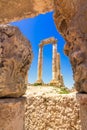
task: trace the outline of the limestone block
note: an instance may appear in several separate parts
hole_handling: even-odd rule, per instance
[[[28,91],[27,89],[26,96],[25,114],[25,130],[81,130],[81,128],[79,116],[79,105],[76,100],[76,93],[66,94],[58,94],[58,93],[55,89],[55,93],[54,90],[54,86],[53,88],[49,86],[48,88],[40,86],[41,87],[36,87],[36,88],[32,86]]]
[[[17,27],[15,27],[7,25],[1,25],[0,28],[0,97],[18,97],[24,94],[26,90],[25,77],[26,79],[27,72],[31,63],[32,59],[32,53],[31,46],[27,39],[23,36]]]
[[[77,95],[77,99],[79,103],[80,107],[80,114],[81,124],[82,130],[87,130],[87,94],[82,94],[78,93]]]
[[[16,21],[22,19],[27,18],[31,17],[30,18],[38,15],[39,14],[48,12],[53,10],[53,0],[9,0],[8,2],[5,0],[0,0],[0,23],[8,23],[10,20],[10,22],[12,21]]]
[[[65,39],[67,43],[65,46],[65,53],[68,57],[69,56],[71,62],[74,75],[75,84],[77,91],[82,92],[86,92],[87,94],[87,0],[68,0],[54,0],[54,18],[56,25],[57,29],[58,29]]]
[[[24,130],[24,108],[25,98],[6,98],[8,99],[3,98],[1,99],[0,100],[0,130]]]

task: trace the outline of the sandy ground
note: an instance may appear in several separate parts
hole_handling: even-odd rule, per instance
[[[59,88],[52,86],[28,86],[27,88],[26,95],[39,95],[37,96],[45,95],[50,96],[50,95],[54,96],[55,94],[55,96],[59,94],[60,92],[60,88]]]

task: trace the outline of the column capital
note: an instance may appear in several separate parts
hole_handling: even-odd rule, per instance
[[[39,44],[39,48],[43,48],[43,44]]]
[[[56,45],[57,45],[57,42],[55,41],[51,44]]]

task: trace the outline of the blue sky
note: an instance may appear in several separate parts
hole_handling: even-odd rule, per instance
[[[38,46],[40,43],[40,41],[46,38],[48,38],[52,36],[58,39],[58,46],[57,50],[60,54],[61,62],[61,73],[63,74],[64,82],[65,86],[69,87],[69,88],[73,86],[74,81],[73,80],[72,71],[69,59],[68,58],[64,53],[63,49],[64,47],[65,41],[61,35],[59,33],[56,28],[53,18],[53,12],[51,12],[49,13],[43,14],[33,18],[26,19],[19,21],[11,23],[12,25],[17,26],[18,26],[20,30],[27,39],[30,40],[31,43],[34,56],[33,61],[31,65],[31,67],[29,71],[28,78],[28,79],[30,83],[34,83],[37,79],[37,70],[38,54]],[[52,45],[50,44],[46,46],[45,45],[43,52],[43,81],[47,83],[52,79]]]

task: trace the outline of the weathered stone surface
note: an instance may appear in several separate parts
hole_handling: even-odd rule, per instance
[[[6,98],[8,99],[2,98],[4,99],[0,99],[0,130],[24,130],[24,125],[25,127],[24,122],[24,115],[25,117],[24,112],[24,108],[25,98]]]
[[[78,93],[77,96],[77,100],[80,106],[80,114],[81,124],[82,130],[87,130],[87,94],[82,94]]]
[[[54,0],[54,9],[55,15],[54,13],[54,18],[57,28],[61,33],[65,39],[67,43],[65,46],[65,53],[68,57],[69,56],[72,66],[74,75],[75,84],[77,91],[82,92],[86,92],[87,94],[87,0]]]
[[[24,94],[26,90],[25,77],[26,79],[27,72],[31,63],[32,57],[31,45],[30,44],[26,39],[21,33],[17,27],[15,27],[7,25],[1,25],[0,28],[0,97],[18,97]]]
[[[0,0],[0,24],[3,23],[8,23],[10,21],[15,21],[26,18],[37,16],[38,14],[45,13],[49,11],[52,11],[53,7],[53,0],[18,0],[12,1],[14,0],[9,0],[8,2],[5,0]]]
[[[33,87],[33,86],[29,88],[26,93],[26,97],[25,114],[25,130],[81,130],[80,120],[79,117],[79,105],[76,100],[76,93],[70,94],[58,94],[57,89],[56,91],[54,87],[42,87],[44,86],[38,87]]]

